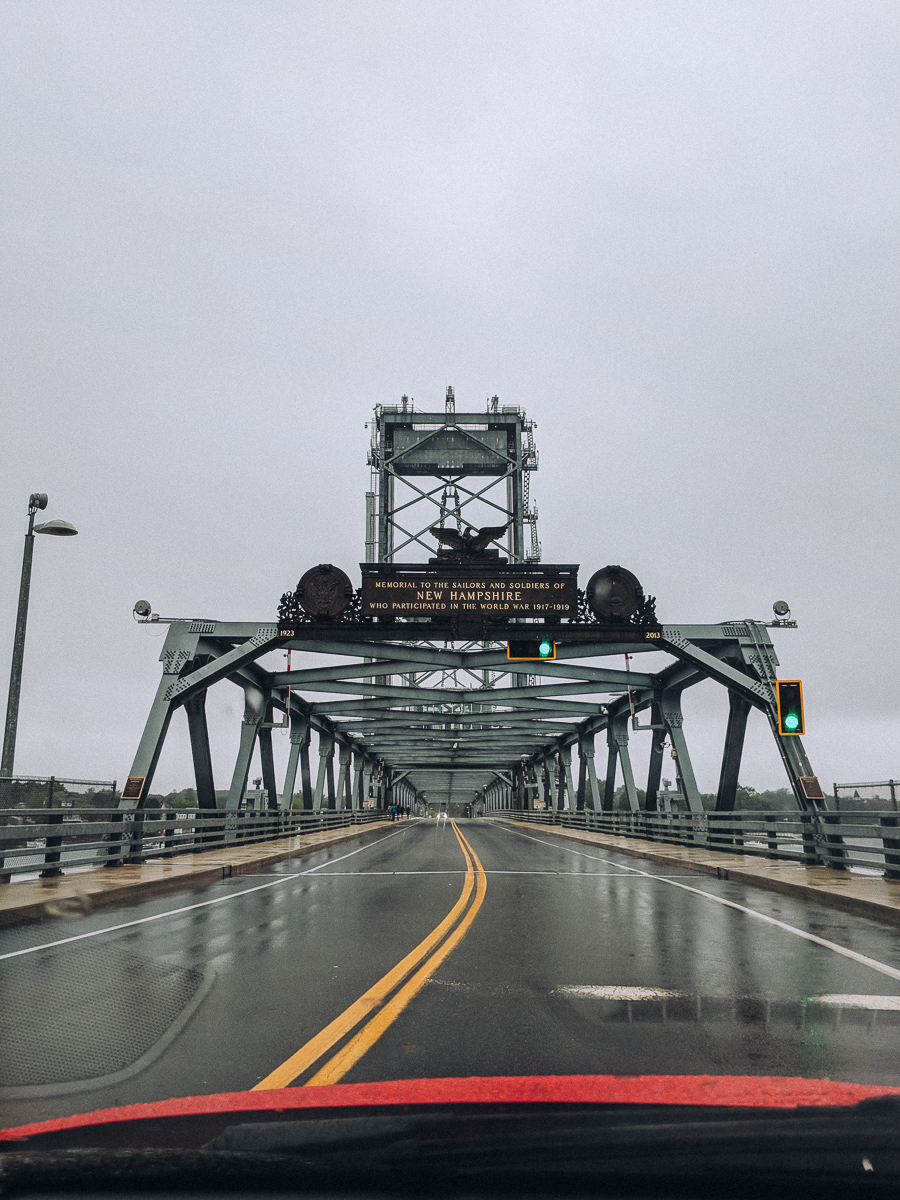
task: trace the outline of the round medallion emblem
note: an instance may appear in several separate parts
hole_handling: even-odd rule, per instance
[[[307,614],[314,617],[336,617],[346,610],[353,598],[353,586],[348,576],[340,569],[330,564],[322,564],[308,570],[299,581],[296,592],[297,600]]]
[[[637,578],[629,571],[617,565],[611,565],[596,571],[587,583],[585,594],[588,606],[595,616],[603,620],[627,620],[637,612],[644,600],[642,588]]]

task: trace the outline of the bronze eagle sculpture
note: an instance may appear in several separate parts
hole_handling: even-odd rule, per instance
[[[494,527],[484,527],[476,531],[467,525],[464,532],[437,526],[432,527],[430,531],[439,542],[455,551],[466,554],[472,554],[484,550],[490,542],[502,535],[507,529],[510,522],[503,525]]]

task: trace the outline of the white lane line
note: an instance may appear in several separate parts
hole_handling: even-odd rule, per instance
[[[655,879],[712,901],[722,906],[730,908],[810,942],[821,946],[900,982],[900,970],[823,938],[805,931],[750,908],[691,886],[635,868],[625,867],[625,871],[650,879]],[[556,843],[551,843],[503,826],[506,832],[517,834],[529,840],[612,866],[624,866],[613,861]]]
[[[676,999],[682,998],[685,993],[675,990],[635,986],[618,986],[614,985],[586,986],[569,985],[571,986],[559,986],[553,989],[551,994],[561,994],[581,998],[590,998],[633,1001]]]
[[[822,1005],[885,1011],[900,1011],[900,997],[881,995],[826,994],[810,997],[810,1001]]]
[[[182,907],[109,927],[6,953],[0,955],[0,961],[17,957],[47,949],[156,921],[206,907],[218,904],[312,874],[322,867],[331,863],[342,861],[406,831],[399,830],[344,855],[303,872],[287,875],[279,875],[270,882],[213,899]]]
[[[606,985],[559,985],[551,990],[551,995],[564,995],[582,999],[598,999],[628,1001],[646,1001],[676,999],[697,999],[692,994],[676,990],[638,986]],[[844,994],[823,994],[806,997],[804,1003],[835,1007],[882,1011],[900,1011],[900,996]],[[703,996],[705,1002],[713,999],[732,1000],[732,996],[715,997]]]

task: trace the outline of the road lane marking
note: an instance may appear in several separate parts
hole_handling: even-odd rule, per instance
[[[308,1081],[306,1086],[321,1086],[339,1082],[365,1054],[401,1014],[427,982],[429,978],[449,956],[466,935],[481,908],[486,892],[486,874],[475,851],[453,821],[453,828],[466,856],[469,868],[473,864],[477,873],[476,896],[466,914],[444,942],[397,993],[390,999],[344,1047]]]
[[[636,986],[604,985],[558,985],[550,990],[550,995],[562,995],[580,999],[595,999],[629,1001],[646,1001],[684,999],[698,1001],[702,998],[692,993],[677,990]],[[823,994],[804,997],[801,1004],[875,1011],[900,1011],[900,996],[857,994]],[[702,996],[705,1003],[720,1001],[733,1002],[737,999],[755,999],[755,997],[738,997],[724,996]]]
[[[423,941],[356,1001],[294,1054],[257,1084],[252,1090],[267,1090],[289,1086],[306,1070],[311,1067],[359,1024],[383,1005],[388,998],[425,959],[430,974],[434,957],[432,952],[454,928],[464,913],[475,888],[475,868],[464,841],[454,824],[454,831],[466,863],[465,879],[460,897],[447,915]],[[353,1062],[363,1055],[377,1037],[372,1037],[359,1052]],[[419,979],[420,970],[397,995],[405,994],[413,981]],[[322,1071],[332,1070],[338,1055],[323,1067]],[[404,1003],[403,1008],[423,984],[423,979]],[[358,1033],[348,1045],[361,1046]],[[464,934],[460,934],[447,951],[448,955]],[[484,886],[479,877],[480,894],[483,900]],[[351,1068],[352,1062],[341,1071],[341,1076]],[[399,1015],[401,1007],[384,1027]],[[360,1033],[369,1029],[368,1024]]]
[[[809,997],[810,1001],[821,1005],[863,1009],[878,1011],[900,1011],[900,997],[884,995],[825,994],[824,994],[817,996]]]
[[[282,874],[268,883],[228,894],[228,895],[186,906],[94,931],[77,935],[30,947],[0,954],[0,961],[25,955],[113,932],[145,924],[228,901],[284,883],[313,874],[323,866],[342,861],[376,845],[405,831],[401,830],[387,835],[336,859],[330,859],[316,867],[294,874]],[[185,886],[189,885],[190,881],[185,879]]]
[[[592,986],[570,985],[561,985],[552,989],[551,994],[560,994],[580,998],[589,998],[634,1001],[676,999],[682,998],[684,992],[667,989],[635,986],[602,985]]]
[[[650,879],[654,879],[680,889],[703,897],[721,905],[730,908],[810,942],[821,946],[900,982],[900,970],[864,955],[745,906],[691,886],[635,868],[625,867],[626,872]],[[560,849],[570,853],[612,866],[624,866],[613,861],[565,846],[552,843],[521,833],[516,829],[505,829],[536,843]]]

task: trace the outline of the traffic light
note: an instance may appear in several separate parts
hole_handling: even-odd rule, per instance
[[[776,685],[777,699],[778,731],[781,736],[801,735],[805,732],[801,680],[792,681],[778,681]]]
[[[549,659],[556,659],[556,643],[547,637],[531,639],[509,640],[507,647],[507,656],[509,661],[531,661]]]

